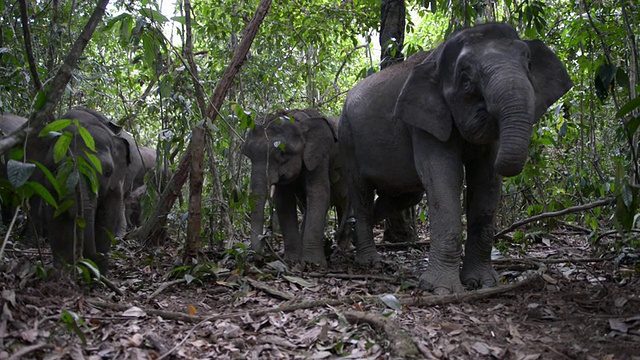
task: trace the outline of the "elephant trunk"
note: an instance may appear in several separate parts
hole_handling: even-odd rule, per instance
[[[259,237],[263,234],[264,220],[264,209],[267,197],[268,187],[266,169],[263,167],[254,166],[252,170],[251,181],[251,195],[252,199],[251,220],[251,248],[258,254],[263,254],[263,243]]]
[[[495,99],[488,99],[488,110],[499,120],[499,147],[497,156],[494,166],[497,173],[506,177],[516,175],[522,171],[526,162],[535,112],[535,94],[527,75],[522,76],[500,76],[500,80],[492,81],[491,87],[494,89]]]

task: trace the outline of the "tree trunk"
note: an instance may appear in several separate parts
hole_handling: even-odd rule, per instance
[[[190,163],[190,188],[189,211],[187,233],[185,248],[183,255],[184,264],[189,263],[189,258],[196,258],[200,249],[200,234],[202,218],[201,203],[202,198],[204,153],[205,143],[205,129],[200,125],[193,127],[191,143],[192,147]]]
[[[381,0],[381,16],[380,35],[379,39],[381,48],[381,70],[392,64],[403,61],[404,57],[402,50],[404,38],[404,31],[406,20],[406,9],[404,0]]]
[[[234,54],[230,64],[217,85],[211,98],[209,107],[204,115],[213,123],[218,114],[218,110],[222,105],[228,91],[235,76],[243,64],[253,41],[260,26],[267,14],[271,4],[272,0],[261,0],[256,12],[246,28],[242,39]],[[145,241],[153,234],[161,230],[165,223],[167,214],[173,205],[177,196],[169,196],[169,192],[177,194],[184,184],[186,180],[186,174],[194,147],[190,144],[179,163],[178,170],[172,177],[167,187],[161,196],[160,201],[160,205],[154,209],[154,214],[141,228],[134,232],[131,236],[138,239],[138,241]],[[184,174],[179,173],[181,169]]]

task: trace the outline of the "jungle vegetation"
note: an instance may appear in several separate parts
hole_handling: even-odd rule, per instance
[[[133,134],[142,145],[159,148],[167,164],[176,170],[187,149],[194,126],[205,120],[206,147],[194,149],[204,157],[203,220],[198,232],[204,244],[231,248],[235,242],[248,241],[249,163],[240,153],[244,135],[256,115],[282,108],[314,107],[330,115],[338,115],[347,91],[361,78],[380,70],[380,0],[300,0],[272,2],[242,64],[214,118],[205,113],[215,89],[227,69],[259,4],[260,0],[111,0],[56,102],[51,109],[56,115],[75,105],[98,109]],[[457,28],[486,20],[511,23],[524,38],[543,40],[560,56],[576,85],[536,123],[527,166],[520,175],[504,180],[503,201],[497,231],[536,215],[599,202],[609,204],[539,220],[519,229],[509,242],[527,242],[526,234],[540,230],[547,232],[558,226],[571,226],[596,242],[602,234],[616,231],[619,246],[639,247],[635,234],[639,197],[638,141],[640,137],[638,51],[640,20],[637,2],[626,0],[406,0],[407,20],[401,53],[407,56],[421,49],[432,49]],[[107,1],[45,0],[0,0],[0,112],[28,117],[43,107],[43,94],[50,90],[66,59],[96,8]],[[182,219],[187,212],[187,205],[173,207],[174,219]],[[418,220],[427,221],[424,209],[420,210]]]

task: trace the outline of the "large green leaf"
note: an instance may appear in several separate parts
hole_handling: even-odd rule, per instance
[[[637,97],[624,104],[616,114],[616,118],[622,118],[636,109],[640,107],[640,97]]]
[[[7,173],[8,179],[14,188],[18,188],[27,182],[27,181],[33,173],[35,171],[36,165],[31,163],[25,163],[11,159],[7,163]]]
[[[54,151],[53,155],[55,163],[59,163],[66,155],[69,149],[69,147],[73,138],[73,134],[70,132],[65,132],[58,138],[54,146]]]
[[[139,13],[143,16],[153,21],[159,22],[160,23],[164,23],[168,21],[167,17],[165,16],[160,12],[156,10],[147,8],[139,9]]]
[[[87,147],[94,152],[96,152],[95,142],[93,137],[86,128],[82,126],[76,121],[75,120],[75,124],[79,133]]]
[[[64,129],[71,125],[72,121],[73,120],[67,119],[59,119],[45,126],[40,132],[38,136],[41,137],[47,136],[50,132],[59,132]]]
[[[30,182],[26,182],[25,186],[29,186],[37,194],[50,205],[56,208],[58,207],[56,202],[55,200],[49,191],[41,184],[37,182],[29,181]]]

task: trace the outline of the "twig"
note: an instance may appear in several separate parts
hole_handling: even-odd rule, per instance
[[[493,260],[492,263],[497,264],[520,263],[535,265],[538,263],[548,264],[569,263],[578,263],[601,262],[610,261],[614,259],[614,257],[608,257],[606,258],[569,258],[547,259],[528,258],[516,259],[505,259]]]
[[[32,352],[42,349],[52,349],[56,347],[52,344],[44,343],[40,343],[33,345],[24,347],[17,351],[10,357],[6,360],[18,360],[22,358],[24,356]]]
[[[117,295],[122,296],[124,296],[124,292],[117,287],[112,281],[104,276],[100,276],[100,281],[106,285],[109,288],[114,291]]]
[[[544,264],[538,262],[538,269],[534,275],[528,277],[521,281],[490,288],[484,288],[465,292],[441,295],[435,295],[419,297],[399,297],[398,299],[404,306],[429,306],[442,305],[451,303],[470,302],[484,298],[514,290],[528,284],[541,277],[547,268]]]
[[[392,351],[393,355],[403,359],[412,358],[419,358],[421,353],[412,339],[409,331],[400,326],[397,322],[392,319],[384,317],[375,313],[371,313],[356,311],[347,311],[343,313],[347,320],[352,323],[366,323],[385,334],[384,338],[389,340],[389,345]]]
[[[395,250],[407,248],[418,248],[429,247],[430,245],[430,241],[422,241],[420,242],[410,242],[388,243],[382,243],[376,244],[377,249],[378,248],[387,249],[391,249]]]
[[[285,300],[291,300],[295,298],[293,295],[280,291],[265,284],[264,283],[246,276],[244,279],[250,283],[253,287],[266,293],[277,298]]]
[[[159,288],[152,293],[147,298],[148,301],[153,299],[163,291],[168,288],[174,285],[186,282],[185,278],[175,280],[171,281],[162,283]]]
[[[4,239],[0,248],[0,259],[4,258],[3,257],[4,252],[8,239],[11,234],[17,218],[20,208],[20,206],[17,206],[15,210],[14,215],[6,232]]]
[[[513,224],[509,227],[497,233],[494,237],[496,239],[509,232],[519,227],[527,224],[533,222],[547,218],[555,217],[577,212],[611,204],[616,198],[607,198],[602,200],[601,200],[587,204],[570,207],[559,211],[543,213],[517,222]]]

